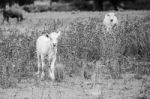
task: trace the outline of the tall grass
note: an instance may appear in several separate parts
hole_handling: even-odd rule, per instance
[[[122,72],[126,72],[128,70],[132,70],[132,66],[130,66],[127,60],[129,57],[134,58],[138,60],[142,60],[149,61],[150,55],[149,39],[150,35],[150,25],[145,23],[145,19],[141,19],[137,18],[133,19],[126,18],[126,20],[122,20],[119,26],[115,28],[112,34],[106,33],[104,32],[103,27],[101,23],[101,19],[93,17],[85,18],[79,18],[74,19],[69,25],[69,29],[63,31],[61,38],[58,43],[58,54],[57,54],[59,61],[66,65],[65,69],[69,73],[74,73],[79,74],[81,65],[80,60],[84,59],[88,61],[99,60],[103,60],[105,65],[107,66],[110,71],[111,75],[115,77]],[[43,33],[50,32],[54,31],[61,26],[64,26],[64,21],[59,19],[55,22],[53,18],[45,22],[44,28],[47,30],[39,31],[35,28],[30,32],[26,29],[25,33],[21,33],[17,28],[10,29],[6,31],[11,34],[6,35],[4,30],[0,29],[0,38],[2,41],[0,44],[0,80],[0,86],[10,87],[14,83],[24,78],[28,78],[33,77],[33,75],[36,70],[37,64],[35,44],[37,37]],[[38,20],[40,21],[34,26],[40,26],[44,24],[42,20]]]
[[[120,25],[116,28],[114,29],[112,34],[104,32],[103,27],[101,24],[101,20],[98,18],[88,18],[86,19],[82,18],[78,18],[71,23],[69,31],[66,32],[68,38],[64,37],[61,42],[64,43],[59,45],[69,45],[60,48],[62,52],[62,53],[59,54],[62,55],[65,60],[65,57],[68,62],[68,68],[73,68],[76,72],[77,67],[80,67],[81,63],[77,63],[82,59],[84,59],[89,61],[102,59],[109,69],[111,73],[111,75],[117,76],[119,72],[123,72],[132,67],[127,59],[134,58],[137,60],[145,61],[149,61],[149,36],[149,25],[144,23],[145,19],[133,18],[131,19],[127,17],[126,20],[121,21]]]

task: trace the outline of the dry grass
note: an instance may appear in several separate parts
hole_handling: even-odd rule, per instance
[[[23,22],[19,24],[15,24],[13,20],[11,20],[12,24],[1,25],[0,30],[0,37],[1,41],[0,46],[0,78],[0,85],[5,88],[16,86],[17,82],[21,81],[21,79],[28,79],[33,77],[37,67],[35,47],[35,42],[38,36],[46,32],[51,32],[55,30],[60,27],[63,27],[63,34],[58,44],[58,55],[59,59],[58,61],[65,65],[65,69],[66,75],[71,74],[80,75],[82,66],[80,62],[82,60],[91,61],[96,60],[100,60],[106,66],[107,70],[107,74],[111,75],[111,78],[120,78],[122,73],[125,73],[138,71],[138,74],[141,75],[145,74],[149,75],[149,64],[143,67],[142,65],[134,64],[138,61],[148,62],[150,58],[150,49],[149,45],[150,33],[149,35],[150,29],[150,25],[148,21],[150,22],[147,12],[132,12],[128,12],[118,12],[117,14],[120,21],[120,26],[114,30],[114,34],[108,34],[103,32],[103,28],[102,23],[104,13],[100,12],[101,13],[95,12],[85,12],[77,14],[72,14],[68,12],[64,13],[52,13],[55,15],[51,15],[50,14],[51,18],[47,17],[45,13],[41,14],[28,14],[28,19]],[[44,16],[38,16],[42,14]],[[56,18],[53,16],[56,15]]]

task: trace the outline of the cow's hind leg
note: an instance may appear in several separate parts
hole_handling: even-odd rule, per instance
[[[8,17],[4,17],[3,20],[2,24],[4,24],[5,20],[9,23],[9,18]]]

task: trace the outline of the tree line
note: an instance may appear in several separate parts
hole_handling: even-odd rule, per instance
[[[103,5],[104,7],[103,3],[106,2],[106,1],[111,3],[115,10],[118,10],[119,7],[124,7],[119,4],[121,3],[130,2],[134,2],[137,0],[49,0],[50,4],[52,4],[52,2],[76,2],[80,4],[84,2],[88,2],[92,1],[93,3],[93,10],[95,10],[99,11],[103,10]],[[18,3],[20,5],[31,4],[36,0],[1,0],[0,5],[1,7],[5,7],[6,4],[12,5],[14,3]]]

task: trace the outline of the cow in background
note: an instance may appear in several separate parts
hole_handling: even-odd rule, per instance
[[[20,6],[13,6],[11,7],[8,5],[7,4],[3,10],[3,24],[5,20],[9,23],[9,18],[16,18],[17,20],[17,22],[19,22],[23,20],[24,19],[23,16],[23,11],[18,7]]]
[[[118,22],[119,23],[116,15],[114,14],[116,13],[110,12],[108,13],[106,13],[103,21],[104,29],[105,27],[106,32],[111,33],[113,32],[111,31],[115,28],[114,27],[118,26]]]

